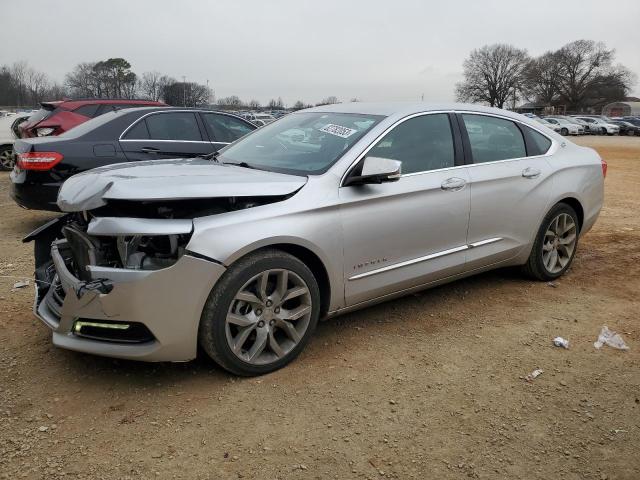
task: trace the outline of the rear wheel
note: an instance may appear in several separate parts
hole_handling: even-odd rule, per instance
[[[11,145],[8,145],[0,147],[0,170],[9,170],[13,169],[14,163],[14,159],[13,148]]]
[[[567,136],[568,134],[569,133],[567,128],[562,128],[560,132],[562,136]]]
[[[528,260],[524,267],[525,273],[536,279],[544,281],[554,280],[564,274],[571,264],[576,252],[579,233],[579,222],[575,210],[570,206],[564,203],[559,203],[551,209],[543,221],[538,231]]]
[[[208,355],[224,368],[237,375],[249,376],[265,374],[281,368],[293,360],[303,349],[316,328],[319,315],[320,295],[317,282],[309,268],[296,257],[277,250],[266,250],[249,255],[231,266],[211,292],[202,315],[199,334],[199,342]]]
[[[602,127],[600,131],[602,135],[607,135],[607,129],[604,127]]]

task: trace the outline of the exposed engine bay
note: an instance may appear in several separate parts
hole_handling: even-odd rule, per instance
[[[90,266],[144,270],[157,270],[171,266],[184,254],[193,229],[191,220],[198,217],[220,214],[254,207],[283,200],[286,196],[249,197],[227,197],[223,198],[152,201],[134,201],[112,200],[104,206],[88,212],[71,213],[53,220],[25,238],[25,242],[35,240],[36,276],[42,285],[52,283],[52,263],[50,251],[53,244],[57,246],[71,272],[79,279],[85,281],[91,281]],[[113,233],[100,231],[96,234],[92,233],[92,227],[107,219]],[[122,233],[132,226],[135,228],[137,224],[145,224],[148,232],[132,234]],[[115,233],[121,226],[122,232]],[[174,228],[177,222],[180,228]]]

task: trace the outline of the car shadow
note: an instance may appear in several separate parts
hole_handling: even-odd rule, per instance
[[[502,284],[514,282],[531,283],[516,269],[499,269],[415,293],[320,322],[314,336],[299,359],[283,369],[305,368],[301,363],[310,359],[321,362],[347,352],[344,346],[335,342],[346,334],[358,336],[353,329],[363,329],[363,337],[383,332],[387,325],[399,322],[404,318],[413,318],[417,311],[441,310],[452,302],[465,297],[471,302],[476,298],[484,298],[484,292]],[[91,377],[117,388],[142,387],[152,390],[162,389],[168,385],[179,386],[193,379],[207,379],[207,387],[213,389],[224,384],[231,378],[243,380],[218,366],[204,352],[199,350],[197,358],[191,361],[182,363],[153,363],[115,359],[56,349],[59,362],[64,365],[68,373],[75,377]],[[427,322],[421,330],[434,334],[443,326],[437,321]],[[463,324],[471,320],[461,315],[453,321]],[[268,375],[276,382],[283,370]]]

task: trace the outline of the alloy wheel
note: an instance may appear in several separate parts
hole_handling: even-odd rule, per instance
[[[227,343],[234,355],[245,362],[255,365],[263,365],[273,363],[284,357],[296,347],[303,338],[310,322],[312,311],[312,302],[309,288],[301,277],[292,271],[284,269],[275,269],[262,272],[253,277],[237,292],[232,301],[225,320],[225,328]]]
[[[12,148],[8,148],[0,151],[0,168],[7,170],[11,170],[14,165],[14,156]]]
[[[571,260],[576,246],[577,238],[577,227],[573,218],[566,213],[561,213],[552,219],[545,233],[543,242],[542,255],[543,263],[547,271],[553,274],[557,273],[563,270]]]

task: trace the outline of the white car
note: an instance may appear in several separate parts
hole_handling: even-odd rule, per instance
[[[14,143],[17,138],[14,128],[13,129],[14,124],[18,123],[22,120],[28,118],[32,112],[22,112],[14,114],[13,113],[0,117],[0,170],[12,170],[14,162],[13,147]]]
[[[250,112],[252,113],[247,113],[243,115],[244,118],[250,121],[256,125],[260,127],[268,124],[276,120],[276,118],[269,114],[261,113],[254,113]]]
[[[560,127],[559,133],[564,136],[571,135],[579,135],[581,129],[579,125],[570,122],[566,120],[561,118],[545,117],[544,120],[551,124],[556,125]]]
[[[533,119],[535,120],[544,126],[552,130],[557,133],[561,133],[561,129],[560,125],[549,122],[545,119],[537,117]]]
[[[605,135],[615,135],[619,134],[619,127],[616,125],[608,123],[601,119],[596,117],[580,116],[574,116],[574,118],[581,120],[589,124],[590,128],[596,132]]]

